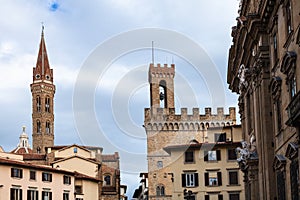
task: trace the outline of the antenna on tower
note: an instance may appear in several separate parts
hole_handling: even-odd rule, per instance
[[[154,41],[152,41],[152,64],[154,64]]]
[[[174,64],[174,57],[172,55],[172,63],[170,64]]]

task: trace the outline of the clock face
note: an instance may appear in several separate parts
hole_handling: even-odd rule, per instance
[[[40,79],[40,74],[36,74],[35,78],[36,76],[36,79]]]

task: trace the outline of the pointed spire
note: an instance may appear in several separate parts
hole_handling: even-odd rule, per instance
[[[43,81],[45,80],[53,82],[53,76],[52,69],[50,69],[46,47],[45,43],[44,34],[44,25],[42,24],[41,40],[40,43],[37,61],[36,66],[33,71],[33,82],[42,80]]]

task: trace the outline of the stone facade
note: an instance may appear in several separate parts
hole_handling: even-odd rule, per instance
[[[284,0],[278,1],[272,0],[248,1],[242,0],[240,4],[239,15],[237,19],[237,25],[232,28],[233,43],[229,52],[227,81],[231,90],[239,94],[239,106],[244,140],[248,143],[247,148],[250,152],[240,165],[245,174],[245,185],[246,199],[260,199],[264,200],[275,199],[299,199],[299,184],[298,186],[299,172],[298,155],[300,106],[299,102],[300,75],[299,58],[300,50],[300,2],[296,0]]]
[[[220,127],[232,125],[236,124],[235,108],[229,108],[229,114],[225,115],[223,108],[217,108],[217,114],[212,114],[211,108],[205,108],[205,114],[200,114],[199,108],[193,108],[193,113],[189,115],[186,108],[181,108],[181,114],[175,114],[174,99],[174,87],[175,67],[174,63],[170,66],[157,64],[158,65],[150,64],[149,71],[150,96],[151,108],[145,108],[145,114],[144,125],[147,136],[147,151],[148,167],[149,199],[172,199],[173,183],[170,177],[170,173],[173,171],[169,167],[171,160],[170,156],[163,148],[170,145],[187,144],[192,140],[196,140],[200,142],[208,142],[207,131],[208,127]],[[156,191],[157,186],[164,186],[165,194],[163,197],[157,196]]]

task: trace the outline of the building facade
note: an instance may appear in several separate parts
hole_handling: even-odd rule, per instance
[[[300,51],[300,2],[296,0],[259,0],[241,0],[236,25],[232,29],[233,43],[229,52],[227,81],[231,90],[239,94],[239,107],[241,118],[243,137],[246,142],[241,157],[239,164],[245,175],[245,189],[246,199],[260,199],[264,200],[275,199],[281,200],[286,199],[299,199],[299,166],[298,161],[300,101],[299,89],[300,85],[300,59],[299,55]]]
[[[172,170],[171,165],[172,161],[171,157],[164,149],[166,146],[175,145],[189,144],[190,141],[194,140],[200,143],[208,142],[208,138],[207,131],[209,127],[222,127],[236,124],[235,108],[229,108],[229,114],[225,115],[223,108],[217,108],[217,114],[212,114],[211,108],[205,108],[205,114],[200,114],[199,108],[193,108],[193,111],[191,115],[187,113],[187,108],[181,108],[181,114],[175,114],[174,89],[175,65],[171,64],[170,66],[151,63],[149,67],[150,101],[151,108],[146,108],[145,111],[144,125],[147,136],[147,148],[148,170],[148,189],[149,199],[173,199],[174,184],[172,180]],[[161,193],[157,192],[157,188],[161,188]]]

